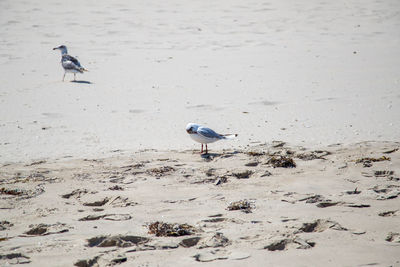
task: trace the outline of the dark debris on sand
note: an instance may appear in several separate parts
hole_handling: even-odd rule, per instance
[[[8,195],[19,196],[24,194],[24,192],[18,189],[13,189],[1,188],[0,190],[0,194],[4,194]]]
[[[154,168],[147,170],[148,173],[157,176],[155,177],[159,177],[171,172],[175,171],[175,168],[174,168],[170,166],[161,166],[163,167]]]
[[[399,210],[394,210],[390,211],[380,212],[378,215],[383,217],[396,216],[396,212]]]
[[[310,160],[321,159],[325,160],[326,159],[325,156],[327,156],[331,154],[331,152],[323,150],[316,150],[308,153],[304,153],[296,154],[296,158],[298,158],[304,160]]]
[[[299,201],[305,201],[307,203],[315,203],[322,202],[326,199],[321,195],[317,194],[315,195],[309,196],[305,198],[299,199]]]
[[[77,198],[81,197],[83,194],[87,194],[89,191],[86,189],[78,189],[74,190],[70,193],[64,194],[60,196],[63,198],[68,199],[73,196]]]
[[[232,172],[232,176],[233,176],[239,179],[246,179],[250,177],[253,173],[253,171],[249,170],[243,170],[245,171],[240,171]]]
[[[278,167],[287,168],[295,168],[296,166],[296,164],[292,158],[284,156],[274,156],[270,158],[267,163],[268,164],[272,165],[274,168]]]
[[[386,238],[384,239],[389,242],[393,242],[400,243],[400,233],[394,232],[389,232]]]
[[[4,188],[0,188],[0,195],[6,195],[16,197],[18,197],[22,199],[26,199],[35,197],[45,192],[42,186],[41,185],[37,185],[35,189],[29,190],[14,188],[16,189]]]
[[[115,236],[100,236],[91,238],[87,240],[88,242],[88,246],[91,247],[114,247],[112,246],[121,247],[130,247],[136,245],[147,243],[149,239],[145,237],[137,236],[125,235],[127,236],[121,235],[117,235]]]
[[[231,211],[234,210],[239,210],[246,213],[250,213],[253,211],[251,211],[253,207],[252,203],[246,200],[239,200],[241,201],[231,202],[227,208],[227,209]]]
[[[354,190],[347,191],[344,193],[351,195],[360,194],[361,192],[359,189],[358,191],[356,187]]]
[[[95,207],[102,206],[109,202],[110,199],[106,197],[105,199],[104,197],[104,199],[92,202],[88,202],[82,204],[85,206],[91,206]]]
[[[189,237],[191,238],[186,238],[182,240],[179,244],[180,246],[181,244],[181,246],[186,248],[195,246],[200,241],[201,237]]]
[[[6,230],[12,227],[13,225],[13,224],[5,220],[1,221],[0,222],[0,231]]]
[[[30,229],[24,233],[25,235],[30,236],[41,236],[53,234],[59,234],[64,233],[69,231],[69,230],[66,225],[66,224],[61,223],[58,223],[54,224],[44,224],[30,225]]]
[[[296,236],[291,238],[286,238],[279,240],[277,240],[273,242],[268,245],[264,246],[264,249],[266,249],[270,251],[280,251],[285,250],[287,249],[289,245],[293,245],[297,249],[309,249],[315,247],[316,243],[312,241],[306,240],[304,240]]]
[[[7,261],[7,265],[3,265],[3,266],[7,266],[17,264],[26,264],[31,262],[30,259],[31,258],[20,253],[10,253],[8,254],[4,254],[0,255],[0,260],[4,260]]]
[[[378,158],[366,157],[359,159],[356,160],[356,163],[363,163],[367,161],[372,162],[389,161],[392,159],[390,157],[382,156]]]
[[[114,247],[112,246],[121,247],[130,247],[136,245],[147,243],[149,240],[148,238],[139,236],[123,235],[116,235],[114,236],[100,236],[91,238],[87,240],[88,242],[88,246],[91,247]]]
[[[174,236],[174,237],[178,236],[191,235],[195,232],[195,228],[192,226],[187,224],[183,224],[173,223],[171,224],[157,221],[153,223],[151,223],[148,227],[149,231],[148,232],[149,234],[153,234],[157,236]]]
[[[108,188],[110,190],[116,190],[123,191],[124,189],[124,188],[118,185],[113,186]]]
[[[244,153],[250,156],[257,157],[262,156],[266,154],[265,152],[253,151],[249,151]]]
[[[378,158],[366,157],[359,159],[358,159],[355,161],[357,164],[362,163],[363,165],[363,167],[371,167],[373,162],[388,161],[392,160],[391,159],[390,157],[382,156]]]
[[[97,261],[98,263],[99,256],[97,256],[92,259],[90,259],[80,260],[75,263],[74,262],[74,266],[81,267],[87,267],[98,266],[98,265]]]

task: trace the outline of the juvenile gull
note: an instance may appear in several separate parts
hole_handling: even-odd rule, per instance
[[[61,52],[61,56],[62,56],[61,60],[62,68],[63,66],[65,73],[64,71],[63,82],[67,72],[73,73],[74,75],[74,81],[76,81],[76,73],[82,73],[87,70],[83,67],[82,67],[80,63],[75,57],[68,55],[67,47],[65,45],[61,45],[58,47],[53,48],[53,50],[60,50]]]
[[[208,149],[207,145],[208,143],[212,143],[222,139],[232,139],[238,135],[236,134],[219,134],[214,131],[211,129],[200,125],[195,123],[190,123],[186,126],[186,130],[190,137],[197,142],[201,143],[201,153],[203,153],[203,144],[205,144],[206,149],[205,153],[207,154],[208,153]]]

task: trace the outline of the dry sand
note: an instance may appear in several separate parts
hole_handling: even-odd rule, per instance
[[[104,266],[108,265],[137,266],[400,266],[400,181],[399,123],[400,105],[400,1],[288,1],[237,0],[209,1],[95,1],[5,0],[0,4],[0,265],[24,263],[31,266]],[[184,129],[188,121],[204,124],[220,132],[239,133],[237,140],[210,144],[210,157],[198,155],[199,146],[189,138]],[[89,71],[73,82],[71,73],[63,83],[59,52],[51,49],[64,43]],[[190,225],[188,236],[158,237],[148,229],[156,221]],[[273,167],[271,160],[282,156],[294,160],[296,168]],[[248,208],[243,210],[228,210],[229,205],[236,201]]]
[[[346,147],[334,146],[315,151],[276,142],[271,146],[261,145],[248,150],[225,151],[201,157],[194,151],[172,152],[147,151],[104,159],[62,160],[34,162],[27,164],[10,164],[2,167],[1,216],[1,263],[29,263],[33,266],[104,266],[119,263],[124,266],[267,266],[398,266],[400,242],[400,152],[400,143],[366,142]],[[156,222],[186,224],[195,228],[186,235],[159,237],[149,231],[149,225]],[[279,160],[282,156],[294,160],[295,168],[273,167],[272,159]],[[230,210],[230,205],[240,210]]]

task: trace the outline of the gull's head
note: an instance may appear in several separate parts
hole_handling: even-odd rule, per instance
[[[187,123],[186,130],[188,134],[193,134],[197,133],[197,131],[200,126],[201,125],[199,125],[195,123],[189,123],[188,125]]]
[[[67,47],[65,45],[61,45],[52,49],[55,50],[60,50],[62,55],[69,53],[67,51]]]

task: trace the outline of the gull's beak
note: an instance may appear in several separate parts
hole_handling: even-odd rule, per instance
[[[56,47],[54,48],[52,49],[55,50],[59,49],[60,48]]]

